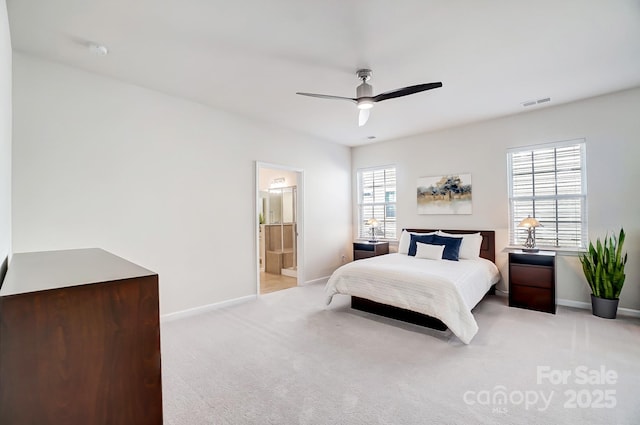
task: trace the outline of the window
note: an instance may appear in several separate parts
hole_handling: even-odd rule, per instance
[[[509,227],[510,243],[515,246],[523,246],[527,235],[525,229],[517,227],[520,221],[528,216],[535,217],[543,226],[535,229],[536,244],[541,247],[554,248],[585,249],[587,241],[586,199],[585,141],[577,140],[509,150],[507,154],[509,186],[510,220]]]
[[[378,226],[376,229],[376,237],[382,239],[396,239],[396,174],[395,167],[391,166],[359,170],[358,173],[358,205],[359,209],[358,230],[358,237],[367,239],[371,236],[370,230],[370,226],[366,224],[368,219],[375,218],[378,222]]]

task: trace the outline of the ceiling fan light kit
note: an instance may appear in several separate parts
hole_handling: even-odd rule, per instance
[[[363,126],[367,121],[370,114],[370,110],[376,103],[381,101],[409,95],[436,88],[443,87],[441,82],[428,83],[405,87],[385,92],[379,95],[373,96],[373,87],[366,82],[372,77],[372,71],[369,69],[358,69],[356,75],[362,82],[356,89],[356,98],[351,98],[347,97],[298,92],[296,94],[305,96],[329,99],[350,101],[355,103],[359,111],[358,120],[359,126]]]
[[[369,99],[362,99],[357,102],[357,105],[358,109],[365,110],[371,109],[373,106],[373,101]]]

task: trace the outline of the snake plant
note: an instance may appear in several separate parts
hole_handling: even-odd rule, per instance
[[[595,248],[590,241],[588,251],[580,255],[580,259],[586,279],[592,290],[592,294],[596,297],[608,299],[618,299],[625,280],[625,275],[624,270],[627,260],[627,254],[622,255],[622,249],[625,238],[625,234],[623,229],[621,229],[618,238],[614,235],[605,237],[603,244],[598,237]]]

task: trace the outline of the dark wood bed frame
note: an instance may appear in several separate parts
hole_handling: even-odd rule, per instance
[[[443,322],[436,318],[409,310],[385,304],[380,303],[363,298],[352,296],[351,303],[351,307],[354,309],[410,323],[443,331],[447,330],[447,326]],[[446,230],[442,229],[441,231],[452,234],[467,234],[480,232],[483,237],[480,253],[480,257],[487,259],[495,263],[495,231],[467,230]],[[409,232],[418,233],[424,233],[433,232],[437,230],[427,229],[403,229]],[[488,292],[490,294],[495,294],[495,285],[492,285]]]

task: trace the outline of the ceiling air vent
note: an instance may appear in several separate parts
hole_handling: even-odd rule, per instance
[[[521,103],[522,106],[525,107],[533,106],[537,104],[541,104],[543,103],[550,102],[550,97],[546,97],[548,98],[543,98],[535,100],[529,100]]]

